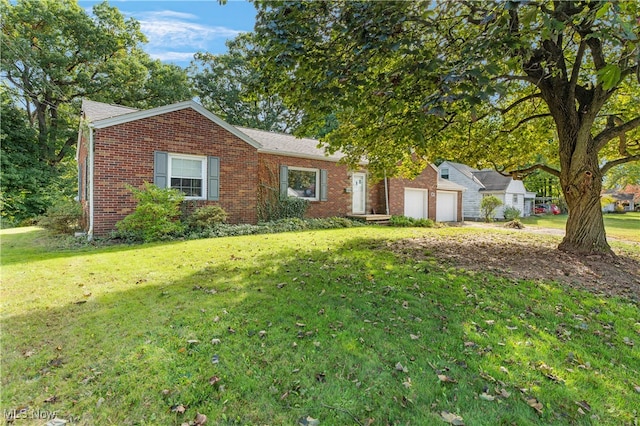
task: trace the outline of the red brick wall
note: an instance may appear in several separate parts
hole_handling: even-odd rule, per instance
[[[260,173],[261,185],[279,191],[279,180],[280,166],[285,165],[291,167],[301,167],[327,170],[328,176],[328,192],[327,201],[311,201],[305,217],[316,218],[322,218],[336,216],[346,216],[352,212],[352,193],[344,190],[352,187],[351,175],[346,166],[338,163],[317,159],[309,159],[283,156],[264,153],[260,153]],[[368,193],[367,212],[370,212],[372,203],[376,202],[377,194],[375,188],[371,188],[367,181]]]
[[[397,178],[389,179],[389,202],[390,214],[395,215],[404,215],[404,188],[428,189],[428,218],[435,221],[436,217],[436,193],[438,172],[432,166],[427,166],[423,172],[413,180]]]
[[[153,182],[154,151],[166,151],[170,153],[220,157],[220,202],[198,201],[197,204],[216,204],[227,210],[229,223],[255,223],[257,219],[258,155],[256,149],[192,109],[184,109],[94,131],[94,235],[103,235],[114,229],[117,222],[133,211],[135,202],[124,184],[140,187],[144,182]]]

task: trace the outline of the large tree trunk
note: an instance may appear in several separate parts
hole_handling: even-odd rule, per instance
[[[563,190],[569,211],[569,215],[566,226],[566,234],[558,248],[563,251],[582,255],[587,254],[614,255],[607,242],[600,200],[602,185],[602,178],[597,163],[597,155],[592,158],[584,159],[582,167],[576,167],[575,163],[565,169],[576,171],[562,173],[561,180]]]

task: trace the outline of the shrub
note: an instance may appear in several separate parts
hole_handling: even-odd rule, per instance
[[[197,208],[188,218],[189,227],[196,230],[202,230],[226,222],[227,214],[223,208],[219,206],[208,205]]]
[[[504,209],[504,216],[507,221],[510,221],[515,220],[520,218],[521,212],[519,209],[511,206],[509,206]]]
[[[491,195],[492,196],[486,196],[482,199],[480,208],[483,216],[486,222],[492,222],[495,214],[496,209],[504,203],[501,200],[495,196]]]
[[[69,234],[79,229],[80,229],[80,222],[82,215],[82,209],[79,203],[73,200],[65,199],[57,202],[48,208],[43,216],[39,219],[38,224],[44,228],[58,234]]]
[[[170,189],[161,189],[154,185],[145,183],[142,189],[137,189],[127,185],[127,188],[133,193],[133,197],[138,201],[135,211],[116,224],[117,232],[116,237],[147,242],[166,239],[178,234],[184,230],[184,225],[179,221],[181,203],[184,198],[184,194],[178,190]]]
[[[434,222],[429,219],[416,219],[400,215],[395,215],[390,218],[389,224],[393,226],[400,227],[434,227]]]
[[[294,218],[303,219],[309,205],[309,201],[301,198],[291,197],[274,196],[266,201],[259,209],[259,217],[266,222],[271,221],[276,221],[281,219]]]
[[[620,204],[616,204],[614,208],[614,213],[622,214],[626,213],[624,205]]]

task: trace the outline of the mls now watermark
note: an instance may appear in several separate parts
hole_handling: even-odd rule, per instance
[[[3,414],[5,419],[10,421],[23,419],[36,420],[53,420],[55,419],[61,422],[58,424],[74,423],[70,420],[57,419],[57,411],[26,408],[21,409],[3,410]]]

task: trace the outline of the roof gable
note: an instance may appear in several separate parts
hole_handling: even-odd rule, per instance
[[[215,115],[199,104],[191,100],[177,103],[146,110],[137,110],[124,107],[120,108],[130,110],[127,112],[113,108],[118,106],[106,104],[102,104],[105,112],[110,111],[121,112],[120,114],[106,118],[94,120],[88,120],[91,127],[96,129],[100,129],[156,116],[168,113],[190,108],[194,110],[255,148],[262,148],[261,144],[254,140],[249,136]],[[101,104],[96,102],[90,102],[93,104]],[[97,109],[98,105],[91,105]],[[100,112],[96,115],[100,116]]]

